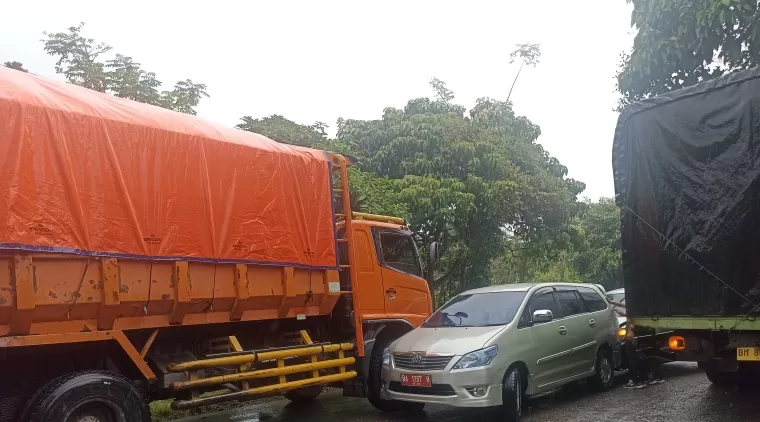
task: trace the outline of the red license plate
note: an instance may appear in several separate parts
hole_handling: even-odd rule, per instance
[[[419,387],[432,387],[432,381],[430,375],[419,375],[401,374],[401,382],[402,386]]]

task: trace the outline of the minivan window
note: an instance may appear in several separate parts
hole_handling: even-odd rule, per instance
[[[588,287],[577,287],[578,291],[589,308],[591,312],[595,312],[607,309],[607,304],[605,300],[593,289]]]
[[[405,273],[421,277],[422,273],[419,263],[417,251],[416,247],[411,237],[407,234],[384,230],[379,232],[377,237],[379,241],[379,261],[383,265]]]
[[[525,297],[527,292],[517,291],[464,294],[457,296],[442,307],[424,323],[423,327],[429,328],[450,327],[472,327],[497,326],[509,324],[513,320]]]
[[[568,290],[559,291],[555,292],[555,296],[559,303],[564,317],[567,317],[583,313],[585,312],[582,305],[579,300],[574,290],[566,289]]]
[[[557,306],[554,297],[553,289],[545,289],[538,291],[531,297],[527,311],[529,312],[525,315],[526,323],[531,323],[533,313],[538,310],[548,310],[552,312],[554,318],[560,318],[561,314]]]

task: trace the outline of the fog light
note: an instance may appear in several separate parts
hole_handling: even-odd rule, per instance
[[[682,351],[686,349],[686,342],[684,337],[680,336],[670,336],[668,344],[669,344],[669,348],[674,351]]]
[[[478,386],[476,387],[467,387],[466,389],[470,395],[474,396],[475,397],[482,397],[486,395],[488,391],[488,387],[486,386]]]

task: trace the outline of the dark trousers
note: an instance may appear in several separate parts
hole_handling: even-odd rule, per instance
[[[629,373],[630,378],[634,383],[645,382],[648,380],[650,372],[652,375],[653,379],[662,379],[662,373],[661,362],[655,357],[640,357],[636,347],[631,340],[627,340],[624,345],[626,355],[628,359]]]
[[[629,376],[631,381],[635,383],[644,382],[647,378],[642,377],[643,371],[643,366],[641,360],[640,360],[636,351],[636,347],[631,340],[626,340],[624,344],[625,351],[628,361]]]

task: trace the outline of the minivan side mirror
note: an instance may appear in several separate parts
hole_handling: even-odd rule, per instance
[[[532,319],[532,323],[545,323],[553,321],[553,315],[552,311],[548,310],[536,310],[533,314]]]

